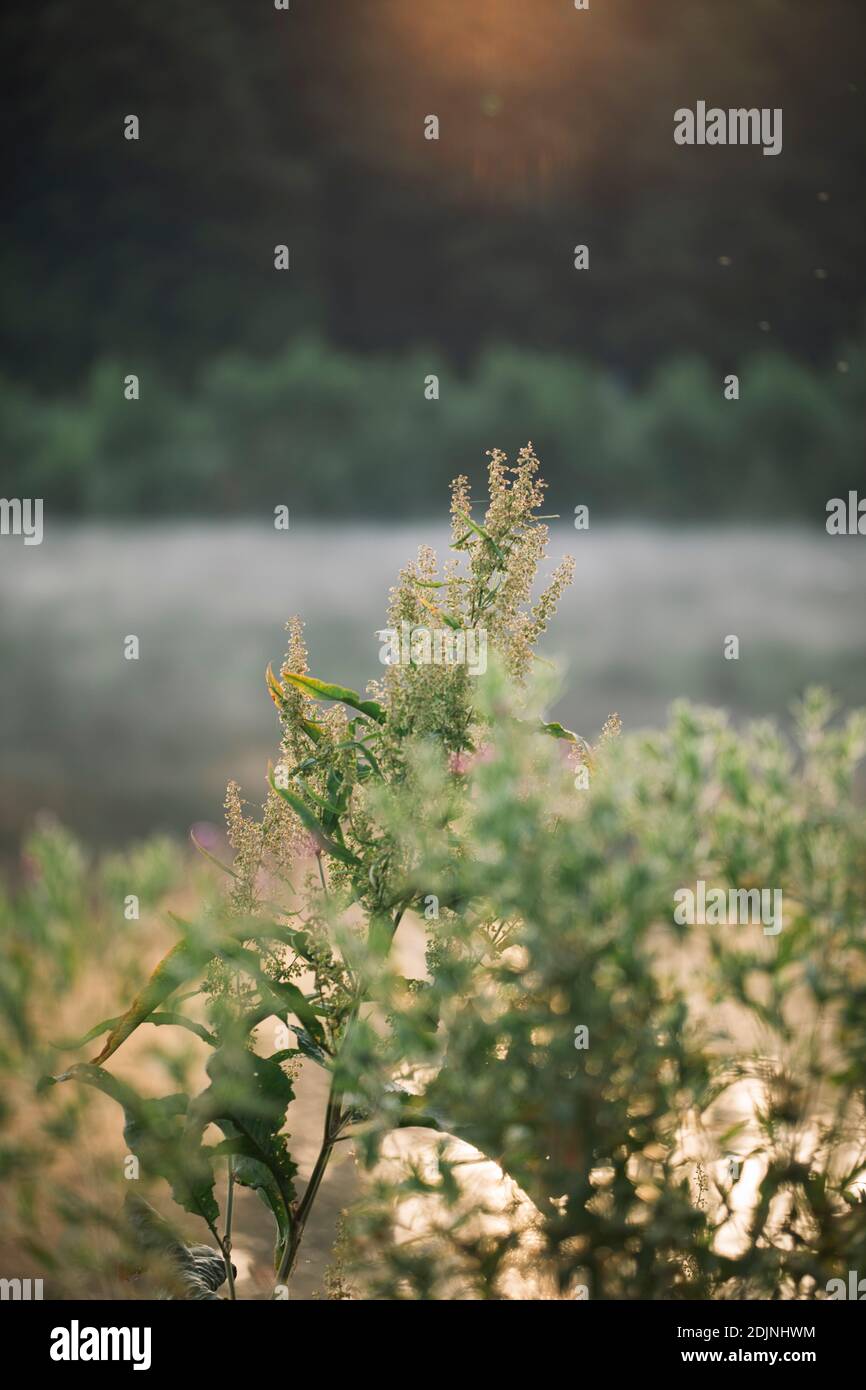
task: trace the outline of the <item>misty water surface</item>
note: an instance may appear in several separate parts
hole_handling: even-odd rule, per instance
[[[266,760],[276,749],[276,720],[263,680],[265,666],[283,655],[285,618],[298,611],[306,620],[313,673],[357,688],[381,671],[376,631],[383,625],[388,588],[422,539],[445,548],[446,532],[426,524],[355,528],[320,525],[278,534],[267,525],[234,523],[206,525],[87,525],[48,528],[42,547],[25,547],[17,537],[0,541],[0,831],[7,851],[36,811],[47,807],[96,840],[120,840],[158,826],[182,834],[193,821],[219,819],[225,781],[235,774],[253,799],[260,795]],[[811,681],[827,682],[849,703],[866,703],[866,545],[861,538],[832,538],[821,532],[620,528],[576,533],[563,520],[551,536],[550,567],[568,549],[577,557],[576,581],[542,650],[565,663],[564,694],[554,714],[591,738],[613,709],[629,728],[659,724],[677,696],[724,705],[736,719],[763,714],[784,715],[792,699]],[[723,641],[729,633],[741,638],[740,661],[723,660]],[[129,633],[140,638],[140,661],[125,661],[122,642]]]

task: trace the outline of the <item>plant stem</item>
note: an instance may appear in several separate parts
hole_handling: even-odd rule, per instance
[[[308,1218],[325,1173],[338,1133],[341,1116],[341,1100],[332,1081],[325,1117],[322,1143],[302,1199],[297,1209],[290,1238],[287,1242],[277,1275],[277,1283],[284,1285],[291,1276]]]
[[[235,1294],[233,1276],[231,1268],[230,1254],[226,1246],[225,1241],[221,1238],[215,1225],[214,1225],[202,1211],[202,1215],[222,1255],[226,1267],[226,1271],[229,1288],[230,1298],[235,1301]]]
[[[326,897],[328,895],[328,889],[322,862],[322,855],[319,851],[316,856],[317,860],[319,874],[323,891]]]
[[[234,1200],[234,1166],[233,1157],[229,1156],[228,1160],[225,1229],[224,1239],[221,1247],[226,1267],[226,1275],[230,1299],[234,1301],[236,1297],[231,1259],[232,1239],[232,1227]]]
[[[342,1090],[334,1075],[331,1082],[324,1120],[322,1143],[305,1191],[295,1213],[290,1236],[281,1260],[277,1276],[277,1284],[285,1284],[292,1273],[306,1223],[325,1174],[333,1149],[338,1141],[340,1128],[343,1120],[342,1109]],[[356,998],[351,1007],[342,1044],[343,1049],[358,1013],[360,1001]]]
[[[342,1090],[335,1075],[332,1079],[326,1108],[321,1146],[303,1196],[294,1215],[291,1230],[277,1273],[277,1284],[285,1285],[292,1273],[306,1224],[326,1171],[332,1152],[338,1140],[343,1117],[342,1112]],[[359,1011],[360,1000],[356,998],[350,1011],[342,1044],[343,1050]],[[405,909],[401,906],[395,915],[391,936],[395,933]],[[326,884],[319,855],[319,866],[323,887],[327,893]]]

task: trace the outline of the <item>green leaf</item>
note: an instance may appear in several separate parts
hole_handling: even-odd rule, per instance
[[[362,862],[345,847],[326,835],[320,823],[312,812],[300,798],[287,790],[276,786],[272,768],[269,772],[269,782],[274,791],[290,806],[312,836],[319,848],[333,857],[348,865],[359,867]]]
[[[506,558],[502,550],[486,528],[473,521],[466,513],[458,510],[456,513],[473,532],[488,543],[492,547],[504,568],[506,564]],[[460,542],[457,542],[453,548],[459,548]]]
[[[219,1208],[213,1194],[214,1180],[210,1152],[199,1143],[191,1143],[185,1122],[189,1105],[189,1097],[181,1093],[153,1099],[140,1096],[132,1087],[95,1064],[81,1063],[54,1079],[55,1083],[72,1080],[91,1086],[110,1097],[123,1108],[125,1117],[124,1138],[130,1152],[137,1157],[147,1173],[163,1177],[170,1184],[174,1199],[188,1212],[202,1217],[212,1228],[219,1218]]]
[[[211,1122],[217,1124],[233,1145],[235,1179],[243,1185],[256,1189],[274,1214],[278,1229],[278,1250],[285,1241],[291,1219],[296,1166],[287,1149],[285,1138],[280,1132],[294,1093],[292,1083],[275,1060],[252,1053],[239,1041],[232,1041],[212,1054],[206,1066],[211,1085],[190,1103],[187,1132],[194,1141]]]
[[[308,784],[302,776],[298,775],[296,779],[302,788],[305,794],[317,805],[335,822],[343,812],[338,806],[322,797],[317,794]]]
[[[396,1093],[400,1102],[400,1112],[396,1122],[396,1128],[420,1127],[442,1132],[446,1129],[445,1118],[427,1107],[424,1095],[405,1092],[396,1087],[388,1090],[390,1094]]]
[[[295,1035],[302,1053],[322,1067],[327,1068],[329,1064],[329,1058],[325,1052],[310,1036],[304,1029],[292,1025],[288,1025],[290,1029]]]
[[[363,700],[359,694],[351,689],[334,684],[324,682],[306,675],[283,671],[282,679],[292,684],[304,694],[316,698],[338,701],[351,707],[380,723],[385,723],[386,713],[382,706],[373,700]]]
[[[324,1046],[326,1040],[325,1033],[317,1015],[317,1009],[292,981],[275,980],[262,969],[258,955],[237,942],[222,946],[216,954],[229,964],[246,972],[256,983],[261,1000],[256,1008],[244,1015],[243,1026],[245,1033],[258,1026],[264,1019],[273,1014],[278,1017],[287,1012],[293,1012]]]
[[[325,1034],[323,1028],[310,1003],[298,987],[291,982],[283,981],[279,982],[269,981],[270,987],[282,1002],[285,1008],[296,1016],[307,1031],[321,1047],[325,1045]]]
[[[135,997],[130,1006],[114,1025],[102,1050],[92,1064],[98,1067],[112,1055],[121,1045],[156,1009],[170,995],[202,970],[215,953],[213,945],[190,939],[184,939],[176,944],[158,964],[147,983]]]
[[[377,959],[384,959],[389,953],[396,930],[396,924],[387,912],[380,911],[370,915],[367,939],[368,948],[372,956]]]
[[[275,1268],[279,1261],[290,1231],[290,1213],[287,1201],[294,1189],[288,1180],[283,1187],[272,1169],[271,1163],[280,1165],[277,1151],[273,1144],[263,1146],[254,1139],[241,1133],[232,1120],[224,1118],[217,1121],[224,1133],[230,1137],[216,1148],[221,1152],[230,1153],[233,1157],[232,1169],[235,1182],[256,1192],[273,1215],[277,1231]]]
[[[585,746],[585,741],[573,731],[564,727],[559,722],[546,723],[542,722],[540,725],[540,731],[545,733],[554,738],[567,741]]]
[[[61,1040],[51,1045],[58,1050],[76,1050],[86,1045],[107,1031],[114,1029],[120,1022],[123,1016],[120,1015],[104,1020],[97,1024],[81,1037],[75,1040]]]
[[[92,1063],[98,1067],[117,1051],[124,1041],[144,1022],[171,1023],[188,1028],[210,1044],[214,1042],[212,1036],[199,1025],[179,1014],[163,1014],[152,1017],[159,1005],[180,987],[201,973],[214,957],[243,958],[242,940],[260,936],[277,939],[292,935],[289,929],[269,924],[265,927],[244,919],[234,923],[231,931],[223,930],[221,935],[187,935],[170,950],[157,965],[146,985],[138,993],[124,1014],[105,1023],[111,1025],[111,1030],[102,1050]],[[194,928],[182,919],[175,917],[182,929],[190,934]],[[92,1036],[102,1033],[106,1025],[98,1025]]]
[[[231,866],[225,864],[215,856],[203,845],[199,841],[192,829],[189,833],[191,841],[199,853],[222,871],[237,880],[239,876]]]
[[[376,758],[364,742],[354,739],[347,739],[329,747],[325,753],[314,755],[307,758],[293,767],[288,774],[289,778],[293,778],[300,773],[304,773],[315,767],[328,762],[332,757],[333,753],[349,748],[354,748],[362,753],[378,776],[382,778],[383,774]],[[376,730],[374,735],[371,731],[370,736],[378,737],[382,734],[380,730]],[[369,724],[364,726],[366,728],[370,728]]]
[[[312,948],[310,936],[305,930],[270,921],[264,921],[259,917],[250,915],[246,917],[235,917],[232,921],[232,938],[237,941],[254,941],[262,943],[270,943],[274,942],[290,947],[305,959],[312,961]]]
[[[201,1024],[181,1014],[167,1011],[159,1011],[150,1015],[142,1021],[158,1026],[179,1026],[187,1029],[212,1046],[217,1046],[217,1038]],[[103,1021],[92,1028],[80,1039],[59,1041],[53,1045],[58,1051],[77,1050],[105,1032],[116,1028],[124,1017],[120,1015]]]
[[[284,944],[288,945],[299,955],[308,962],[312,962],[314,958],[312,952],[312,943],[309,934],[303,930],[297,929],[283,929],[282,936]]]
[[[274,675],[271,664],[266,668],[266,682],[268,690],[281,718],[286,717],[286,700],[280,683]],[[318,743],[322,738],[324,731],[322,727],[314,722],[307,719],[297,711],[291,710],[291,719],[300,725],[314,743]]]

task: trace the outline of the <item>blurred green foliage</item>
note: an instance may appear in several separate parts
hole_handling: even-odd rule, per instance
[[[451,478],[492,441],[507,448],[530,437],[544,455],[554,509],[564,513],[580,502],[603,509],[605,518],[637,517],[824,521],[826,499],[846,493],[860,472],[866,437],[866,343],[847,344],[838,354],[845,368],[813,369],[769,350],[740,364],[741,399],[724,400],[724,379],[696,358],[663,362],[642,388],[628,389],[609,372],[564,356],[514,347],[489,349],[466,374],[454,373],[436,352],[418,349],[400,358],[355,355],[312,339],[293,342],[269,361],[231,355],[213,360],[190,389],[178,388],[157,372],[142,373],[140,401],[124,400],[124,370],[117,361],[94,368],[80,393],[50,399],[0,378],[0,433],[7,495],[43,496],[52,513],[121,515],[270,513],[277,504],[289,505],[294,522],[320,514],[349,516],[427,514]],[[439,377],[439,400],[425,399],[425,379]]]
[[[109,990],[133,991],[137,985],[143,953],[151,952],[161,930],[155,916],[168,893],[178,894],[185,879],[200,894],[202,875],[170,840],[157,837],[101,859],[91,856],[64,827],[44,816],[25,839],[18,872],[8,869],[0,883],[0,1229],[0,1266],[4,1275],[38,1274],[46,1279],[46,1297],[122,1297],[124,1271],[129,1275],[119,1189],[123,1183],[122,1153],[115,1142],[103,1143],[93,1095],[82,1089],[68,1092],[59,1105],[38,1095],[38,1080],[57,1066],[60,1047],[82,1039],[82,999],[97,1001]],[[154,1034],[142,1057],[179,1080],[189,1058],[175,1045],[168,1056]],[[138,896],[139,918],[128,921],[124,908],[129,894]],[[117,1200],[105,1201],[109,1190]]]
[[[576,788],[562,759],[524,723],[503,717],[513,698],[508,686],[494,681],[483,699],[496,714],[492,745],[471,772],[472,794],[460,823],[460,848],[428,828],[447,819],[454,795],[427,757],[422,800],[409,810],[405,791],[393,797],[386,823],[442,910],[428,926],[427,976],[406,999],[395,973],[379,985],[393,1027],[385,1043],[369,1040],[368,1055],[397,1077],[363,1146],[375,1182],[350,1219],[348,1266],[365,1296],[396,1298],[588,1297],[592,1299],[824,1298],[830,1281],[862,1267],[866,1253],[863,1026],[866,1010],[863,872],[866,838],[852,778],[866,751],[866,711],[836,723],[833,701],[814,689],[798,709],[796,748],[767,722],[735,732],[721,713],[680,705],[660,733],[611,737],[593,750],[588,788]],[[775,940],[751,924],[675,926],[672,894],[699,878],[718,885],[777,885],[784,892],[784,927]],[[439,1129],[443,1139],[420,1153],[393,1147],[394,1125]],[[478,1185],[479,1154],[499,1166]]]

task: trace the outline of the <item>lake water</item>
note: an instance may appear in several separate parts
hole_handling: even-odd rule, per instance
[[[276,741],[276,720],[262,680],[265,666],[282,658],[286,617],[298,611],[306,620],[313,673],[358,688],[380,672],[376,631],[383,623],[388,587],[422,540],[446,548],[445,532],[424,524],[381,527],[310,527],[279,534],[250,522],[201,525],[83,525],[49,529],[40,547],[24,547],[19,537],[0,539],[0,844],[8,851],[37,810],[48,808],[98,842],[118,841],[157,827],[184,834],[192,821],[219,820],[225,781],[234,774],[255,800]],[[727,707],[735,719],[764,714],[784,716],[792,699],[810,682],[828,683],[848,703],[866,703],[866,541],[804,531],[619,527],[576,533],[563,522],[551,539],[550,566],[567,550],[577,558],[576,579],[542,650],[565,662],[564,695],[553,714],[591,738],[614,709],[629,729],[661,723],[671,699],[682,696]],[[129,633],[140,637],[140,661],[125,661],[122,642]],[[731,633],[740,637],[740,661],[723,659],[723,640]]]

